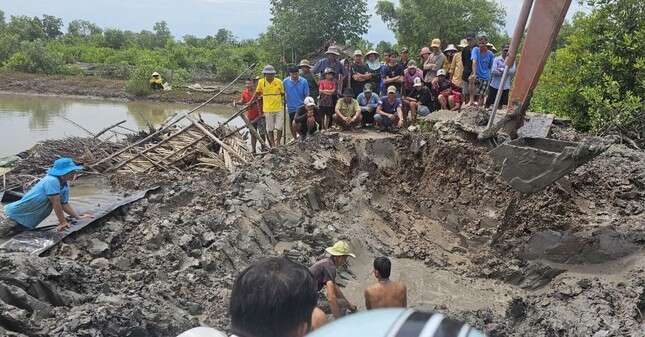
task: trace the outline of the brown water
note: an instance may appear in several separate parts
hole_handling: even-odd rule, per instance
[[[193,106],[188,105],[148,102],[123,102],[93,99],[66,98],[43,96],[0,94],[0,157],[12,155],[28,149],[37,142],[48,139],[56,139],[72,136],[88,136],[88,133],[67,121],[63,117],[70,119],[92,132],[97,132],[114,123],[126,120],[125,127],[132,129],[146,128],[146,119],[157,126],[170,115],[177,112],[189,111]],[[208,123],[215,123],[224,120],[234,112],[230,106],[220,105],[210,105],[203,109],[202,117]],[[237,125],[241,121],[232,121]]]

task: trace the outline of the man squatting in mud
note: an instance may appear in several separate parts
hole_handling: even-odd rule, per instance
[[[37,183],[19,200],[5,206],[4,215],[0,214],[0,237],[6,237],[23,230],[35,230],[40,223],[51,214],[53,210],[58,220],[57,230],[64,232],[70,225],[64,214],[70,215],[73,219],[92,218],[93,216],[87,213],[79,215],[69,203],[69,187],[68,182],[74,178],[75,173],[82,170],[83,166],[78,165],[69,158],[61,158],[56,160],[45,176]]]

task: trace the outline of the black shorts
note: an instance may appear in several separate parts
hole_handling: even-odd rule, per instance
[[[334,113],[334,108],[330,106],[320,106],[319,109],[322,117],[322,115],[332,116]]]

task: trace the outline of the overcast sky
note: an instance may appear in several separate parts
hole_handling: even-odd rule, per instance
[[[180,38],[187,34],[202,36],[213,34],[220,28],[230,29],[238,38],[254,38],[268,27],[270,19],[268,0],[82,0],[3,0],[0,8],[8,19],[10,15],[20,15],[39,16],[47,14],[63,18],[66,24],[73,19],[84,19],[94,22],[103,27],[111,27],[136,31],[144,29],[150,30],[155,22],[165,20],[176,38]],[[366,36],[368,40],[375,43],[381,40],[394,42],[394,36],[377,15],[371,17],[371,26]],[[511,35],[522,0],[497,0],[507,9],[507,24],[506,29]],[[574,0],[569,13],[569,17],[582,8]],[[373,12],[377,0],[368,0],[370,12]]]

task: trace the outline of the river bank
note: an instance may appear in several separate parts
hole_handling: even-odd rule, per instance
[[[125,86],[127,81],[123,80],[110,79],[92,76],[49,75],[14,72],[0,72],[0,92],[7,93],[52,96],[64,96],[72,98],[96,98],[123,101],[151,101],[167,103],[174,103],[195,104],[204,102],[215,93],[190,90],[186,87],[175,87],[170,91],[157,92],[144,97],[135,97],[125,92]],[[218,104],[229,104],[238,97],[243,85],[241,81],[212,101]],[[202,82],[201,86],[213,86],[218,90],[227,84],[212,82]]]

